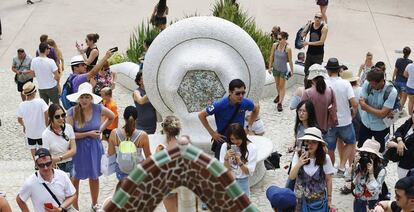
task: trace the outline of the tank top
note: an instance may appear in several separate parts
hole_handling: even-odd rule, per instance
[[[93,47],[93,48],[88,47],[85,52],[85,53],[87,56],[88,59],[90,55],[93,49],[94,49],[98,50],[98,56],[94,59],[90,65],[88,65],[88,68],[89,70],[93,68],[97,63],[99,55],[99,51],[98,48],[97,47]]]
[[[138,102],[134,102],[136,107],[137,112],[136,127],[136,128],[144,131],[148,133],[148,134],[152,134],[155,132],[156,128],[156,122],[157,120],[156,115],[156,111],[152,104],[148,101],[142,105],[137,103]],[[146,91],[140,87],[136,89],[138,90],[141,96],[142,96],[146,95]]]
[[[287,72],[288,70],[287,63],[288,59],[288,55],[286,51],[287,45],[287,43],[283,51],[279,50],[278,51],[279,44],[277,44],[276,49],[274,55],[274,59],[273,68],[278,71],[281,72]]]
[[[125,141],[126,139],[126,137],[121,129],[114,129],[116,130],[116,134],[118,139],[118,145],[115,147],[117,154],[119,150],[119,145],[121,141]],[[130,141],[132,141],[134,143],[138,140],[141,135],[142,131],[140,130],[134,130],[134,131],[131,137],[130,136]],[[136,151],[137,157],[137,162],[139,163],[143,161],[144,159],[143,152],[143,148],[141,148],[137,147],[137,153]]]
[[[322,25],[317,29],[314,29],[314,24],[313,22],[310,28],[310,36],[309,41],[312,42],[320,41],[322,33],[322,29],[324,26],[324,24],[320,24]],[[311,55],[319,55],[324,54],[324,45],[320,45],[322,46],[308,46],[308,48],[307,53]]]

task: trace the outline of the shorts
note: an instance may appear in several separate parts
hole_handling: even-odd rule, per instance
[[[109,139],[110,135],[112,130],[110,129],[106,129],[102,132],[103,136],[105,136],[106,139]]]
[[[33,82],[33,78],[24,82],[21,82],[17,81],[17,88],[18,92],[22,92],[23,91],[23,87],[25,83],[29,82]]]
[[[406,87],[406,93],[409,95],[414,95],[414,89],[407,86]]]
[[[279,71],[274,68],[272,68],[272,72],[274,77],[277,77],[285,79],[286,73],[287,75],[287,71],[281,72],[283,71]]]
[[[406,82],[402,82],[397,81],[396,80],[394,84],[396,89],[397,89],[398,93],[402,92],[407,93],[407,89],[406,91],[407,87]]]
[[[241,189],[247,196],[248,197],[250,197],[250,193],[249,178],[247,177],[243,178],[236,178],[236,182],[237,182]]]
[[[116,176],[118,180],[119,181],[121,181],[130,174],[126,173],[125,173],[121,171],[117,163],[115,167]]]
[[[72,161],[68,161],[63,163],[58,163],[57,165],[60,170],[65,172],[69,174],[70,177],[74,176],[73,162]]]
[[[356,142],[356,137],[354,128],[352,124],[353,123],[350,124],[345,126],[330,128],[327,133],[325,138],[328,145],[328,149],[331,150],[335,150],[336,146],[337,138],[340,138],[346,144],[355,144]]]
[[[28,138],[26,139],[27,143],[26,147],[31,150],[33,149],[37,149],[42,147],[42,141],[41,137],[40,139],[34,139]]]
[[[39,94],[42,99],[47,103],[45,104],[49,104],[50,101],[54,103],[55,104],[59,104],[59,98],[58,89],[56,85],[55,87],[48,89],[39,89]]]
[[[316,0],[317,5],[322,6],[327,6],[329,2],[328,0]]]

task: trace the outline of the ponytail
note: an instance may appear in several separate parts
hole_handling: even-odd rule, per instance
[[[126,120],[124,127],[124,129],[126,133],[126,137],[130,138],[133,134],[135,130],[135,120],[132,116],[128,116],[130,117]]]

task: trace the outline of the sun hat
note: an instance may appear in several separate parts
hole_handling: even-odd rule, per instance
[[[310,127],[304,130],[304,136],[301,137],[297,139],[300,140],[310,140],[317,141],[321,142],[321,143],[326,145],[325,141],[323,139],[321,130],[315,127]]]
[[[35,91],[36,93],[36,85],[32,82],[28,82],[24,84],[23,87],[23,92],[22,90],[23,95],[27,96],[33,94]]]
[[[79,97],[84,94],[86,94],[91,95],[93,99],[93,103],[95,104],[99,104],[102,100],[102,99],[100,96],[96,95],[92,92],[92,86],[90,83],[86,82],[84,83],[83,83],[79,86],[78,91],[77,93],[74,93],[67,96],[67,99],[72,102],[78,102]]]
[[[72,66],[80,64],[85,64],[84,59],[81,55],[77,55],[71,58],[71,63],[70,61],[71,66]]]
[[[356,76],[355,77],[352,71],[348,70],[344,71],[343,70],[340,74],[340,76],[341,78],[350,82],[353,82],[358,80],[360,78]]]
[[[377,155],[378,157],[383,158],[383,157],[379,150],[380,150],[380,143],[378,142],[373,138],[369,139],[367,139],[364,143],[362,147],[357,150],[360,151],[372,153]]]
[[[329,72],[329,70],[334,71],[338,70],[343,67],[342,66],[341,64],[340,66],[337,58],[330,58],[328,61],[326,66],[325,67]]]
[[[321,65],[319,64],[312,64],[314,65],[310,66],[309,71],[308,80],[312,80],[317,77],[320,76],[324,77],[325,79],[328,76],[327,73],[326,69]]]
[[[48,156],[52,156],[51,155],[48,149],[44,148],[39,148],[35,153],[35,161],[36,161],[40,158]]]
[[[283,210],[294,207],[296,204],[296,197],[293,191],[287,188],[282,188],[275,186],[270,186],[266,191],[266,196],[267,198],[271,204],[272,208],[276,208],[279,210]]]

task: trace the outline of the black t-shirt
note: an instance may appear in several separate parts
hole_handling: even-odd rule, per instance
[[[395,64],[396,69],[397,67],[397,72],[396,81],[401,82],[407,82],[407,77],[406,79],[403,75],[405,69],[407,65],[413,62],[413,61],[407,58],[408,59],[403,58],[398,58]]]
[[[394,212],[401,212],[402,210],[396,203],[396,201],[393,201],[391,204],[391,210]]]

